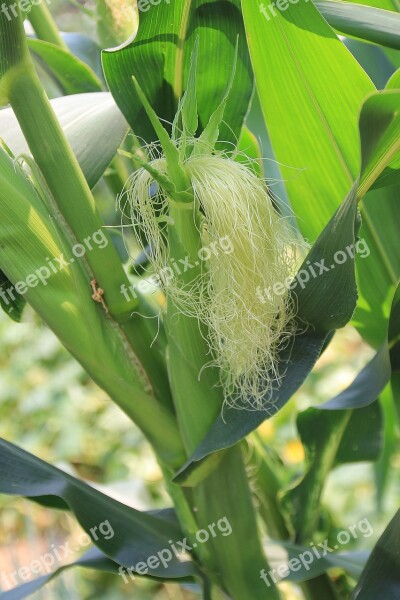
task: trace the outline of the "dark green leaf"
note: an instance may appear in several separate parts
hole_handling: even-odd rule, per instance
[[[378,404],[374,403],[355,412],[351,410],[337,410],[328,412],[312,408],[300,413],[297,419],[297,426],[306,455],[305,473],[301,480],[288,490],[282,498],[282,504],[289,518],[296,536],[296,540],[302,542],[311,538],[317,524],[320,512],[320,500],[327,476],[333,467],[339,464],[377,459],[383,448],[383,427],[382,414]]]
[[[285,494],[283,501],[287,514],[291,515],[293,527],[299,539],[305,539],[311,533],[319,515],[319,503],[325,480],[331,469],[336,465],[359,461],[376,461],[385,449],[384,424],[382,410],[376,400],[383,391],[390,379],[392,371],[391,356],[398,356],[400,347],[397,341],[400,331],[397,313],[400,293],[393,300],[391,322],[386,343],[355,379],[346,390],[328,402],[316,408],[312,408],[300,414],[297,421],[299,433],[306,453],[306,461],[305,474],[301,481],[293,487]]]
[[[318,408],[326,410],[354,409],[364,407],[369,405],[375,401],[388,383],[390,379],[391,373],[389,350],[386,343],[376,354],[373,358],[364,368],[355,379],[351,385],[342,392]]]
[[[400,512],[399,510],[377,543],[368,561],[355,590],[352,596],[352,600],[397,600],[400,596]]]
[[[148,557],[170,547],[169,540],[181,540],[183,535],[176,521],[162,513],[142,513],[102,494],[85,483],[63,472],[4,440],[0,440],[0,493],[31,497],[56,496],[63,499],[67,503],[81,525],[96,545],[110,558],[119,564],[129,568],[141,561],[147,561]],[[189,559],[172,554],[171,559],[166,568],[161,564],[151,570],[151,576],[165,578],[178,578],[193,575],[195,571],[193,563]],[[113,531],[113,536],[107,539],[99,534],[95,535],[90,529],[98,527],[107,520]]]
[[[1,307],[8,316],[16,322],[20,322],[22,317],[23,310],[26,304],[26,302],[23,296],[16,293],[12,295],[4,293],[9,289],[14,290],[14,287],[10,281],[4,273],[0,269],[0,303]]]
[[[304,556],[305,561],[309,558],[310,546],[302,546],[287,542],[278,542],[266,545],[266,550],[271,568],[283,570],[283,565],[288,565],[290,560],[296,560],[301,563],[296,570],[289,570],[289,574],[282,579],[285,581],[300,582],[307,581],[324,573],[329,569],[338,568],[346,572],[354,578],[359,577],[368,558],[368,553],[364,552],[350,552],[344,553],[330,552],[324,556],[321,549],[321,558],[314,560],[305,567],[298,558]],[[272,577],[269,582],[272,583]]]

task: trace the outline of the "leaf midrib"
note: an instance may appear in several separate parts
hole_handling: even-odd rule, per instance
[[[192,0],[185,0],[182,13],[181,27],[179,32],[175,63],[173,86],[174,95],[177,103],[183,92],[183,75],[184,53],[184,48],[191,14]]]

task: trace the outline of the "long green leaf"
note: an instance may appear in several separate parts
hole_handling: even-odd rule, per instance
[[[359,112],[366,97],[376,89],[358,63],[329,27],[314,5],[304,0],[284,11],[275,10],[276,16],[271,16],[270,3],[262,3],[266,8],[267,18],[259,12],[261,4],[256,0],[242,2],[245,22],[259,96],[275,154],[279,163],[288,194],[302,232],[310,241],[314,239],[359,175],[361,166],[360,144],[358,129]],[[357,260],[360,284],[360,303],[355,322],[363,335],[370,329],[367,340],[377,346],[383,342],[385,321],[390,306],[385,302],[391,294],[395,283],[394,270],[387,267],[392,261],[391,252],[385,246],[386,235],[381,230],[389,230],[389,236],[395,235],[394,225],[380,205],[377,209],[383,214],[375,221],[375,214],[368,197],[361,208],[364,219],[363,235],[371,246],[371,257],[367,260]],[[379,284],[374,280],[377,275]]]
[[[91,93],[68,96],[52,100],[51,103],[67,138],[81,167],[90,187],[94,187],[115,155],[118,148],[122,143],[128,131],[128,125],[109,93]],[[0,109],[0,135],[16,157],[21,154],[29,154],[29,149],[15,116],[11,108]]]
[[[352,600],[395,600],[399,598],[400,590],[400,511],[398,511],[390,523],[377,543],[368,561],[355,590],[352,596]]]
[[[80,558],[74,562],[60,567],[52,573],[45,575],[4,592],[0,592],[0,600],[22,600],[28,597],[38,591],[48,583],[60,575],[66,570],[77,567],[81,567],[103,572],[118,574],[118,564],[111,560],[95,547],[93,547]]]
[[[395,179],[392,172],[391,183],[400,183],[400,90],[385,90],[369,97],[364,104],[360,116],[360,127],[362,154],[361,178],[359,189],[360,198],[368,190],[383,173],[385,169],[394,161],[398,167]]]
[[[48,464],[5,440],[0,439],[0,493],[30,497],[52,495],[62,498],[69,506],[83,528],[91,538],[94,544],[107,556],[119,564],[129,568],[163,550],[171,548],[169,540],[180,541],[184,536],[177,522],[172,518],[167,518],[161,513],[143,513],[127,506],[105,495],[79,480]],[[191,559],[184,555],[178,557],[173,551],[167,566],[161,562],[149,571],[152,576],[166,579],[193,575],[196,571]],[[100,525],[106,521],[110,524],[110,533],[105,537],[100,534]]]
[[[312,537],[317,525],[321,509],[320,504],[322,492],[327,478],[333,467],[339,464],[377,459],[382,450],[383,444],[382,432],[383,428],[382,415],[379,405],[375,403],[354,413],[349,409],[332,411],[328,412],[313,408],[300,413],[297,419],[297,425],[301,440],[305,449],[306,457],[305,473],[300,482],[296,482],[282,497],[282,505],[287,515],[287,520],[291,522],[297,542],[305,542]]]
[[[306,581],[318,576],[332,568],[338,568],[348,573],[354,578],[359,577],[368,558],[368,552],[353,552],[339,553],[333,551],[322,557],[323,552],[321,550],[321,558],[314,561],[306,567],[301,563],[298,569],[294,570],[287,568],[289,572],[287,576],[282,577],[282,581],[301,582]],[[299,556],[309,557],[309,554],[302,554],[310,551],[310,546],[302,546],[287,542],[276,542],[266,545],[266,550],[271,566],[276,569],[281,566],[281,571],[284,571],[283,565],[288,565],[289,561],[295,559],[299,560]],[[270,584],[274,581],[270,577]]]
[[[271,16],[271,1],[245,0],[242,4],[249,47],[260,101],[276,158],[280,165],[292,207],[298,219],[301,231],[311,241],[315,240],[330,217],[351,188],[359,173],[360,161],[358,130],[358,114],[365,96],[375,90],[373,84],[348,50],[340,41],[312,3],[303,0]]]
[[[103,87],[101,81],[89,66],[69,52],[53,44],[42,40],[30,39],[28,43],[29,48],[34,58],[40,59],[53,78],[56,80],[65,94],[73,94],[95,92],[102,91]]]
[[[398,311],[398,300],[400,295],[396,294],[393,302],[391,319],[385,344],[346,390],[328,402],[316,408],[311,408],[298,415],[297,424],[306,455],[306,471],[300,482],[295,484],[283,497],[283,504],[296,532],[297,539],[304,540],[311,536],[317,522],[320,509],[319,505],[322,492],[328,474],[334,466],[351,462],[368,461],[377,461],[385,446],[383,417],[380,405],[375,401],[383,391],[390,379],[392,372],[392,359],[400,353]]]
[[[333,28],[344,34],[369,41],[378,44],[399,50],[400,48],[400,14],[387,10],[382,10],[382,5],[378,8],[365,6],[351,2],[341,2],[326,0],[316,0],[315,5],[324,17]]]

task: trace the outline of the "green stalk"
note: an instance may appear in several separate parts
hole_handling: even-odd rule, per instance
[[[12,106],[34,158],[42,173],[59,209],[74,237],[81,242],[100,229],[107,235],[90,190],[74,155],[67,141],[37,76],[28,51],[21,19],[15,19],[10,23],[3,15],[1,19],[0,64],[0,89]],[[153,374],[155,383],[161,378],[157,374],[158,365],[154,369],[152,357],[148,350],[152,341],[140,319],[131,319],[131,314],[138,306],[139,302],[135,300],[127,302],[121,293],[122,286],[129,283],[113,245],[110,241],[105,248],[94,247],[85,257],[98,287],[104,290],[105,303],[110,314],[117,323],[122,323],[136,354],[142,358],[146,370]],[[162,386],[158,386],[160,392],[166,388],[166,375],[162,379]]]
[[[5,14],[0,13],[0,101],[3,105],[9,101],[15,113],[33,156],[43,175],[57,208],[54,216],[69,239],[81,243],[101,228],[109,244],[102,248],[98,246],[87,252],[82,260],[87,265],[87,287],[91,291],[94,279],[96,288],[104,291],[105,306],[98,302],[98,309],[113,328],[120,347],[124,348],[131,361],[131,367],[142,383],[144,391],[152,397],[162,400],[172,416],[172,406],[166,369],[161,356],[151,351],[152,336],[145,319],[130,316],[140,305],[140,300],[126,301],[121,292],[122,285],[129,286],[129,281],[97,211],[93,197],[77,161],[66,139],[36,74],[27,46],[21,17],[8,20]],[[11,0],[7,0],[6,5],[11,6]]]
[[[44,0],[43,0],[38,4],[32,4],[28,17],[33,29],[36,34],[38,39],[49,42],[69,52],[69,50],[60,33],[47,5]]]
[[[256,432],[251,438],[254,452],[251,457],[251,467],[256,468],[258,498],[260,502],[260,507],[259,511],[262,518],[266,525],[268,534],[274,539],[283,541],[291,539],[291,535],[280,510],[278,493],[282,490],[282,485],[275,467],[271,464],[271,460]],[[337,596],[332,582],[327,574],[321,574],[319,576],[299,584],[301,588],[306,600],[337,600]]]
[[[205,340],[206,331],[200,331],[197,319],[185,316],[173,300],[168,298],[166,325],[169,344],[169,371],[174,400],[183,439],[189,455],[196,449],[221,408],[221,391],[218,387],[218,374],[214,368],[201,369],[210,361],[207,342]],[[197,223],[194,222],[194,203],[177,203],[170,199],[170,216],[174,224],[169,226],[169,243],[170,255],[175,264],[181,264],[179,261],[189,257],[189,261],[194,267],[178,276],[178,280],[181,285],[189,285],[202,273],[197,253],[201,247],[200,237],[197,229],[199,225],[199,215],[197,215]],[[207,396],[203,393],[207,388]]]
[[[259,512],[265,524],[268,533],[273,539],[282,540],[290,539],[290,534],[287,527],[279,507],[278,499],[278,495],[282,488],[282,484],[277,473],[277,469],[272,464],[271,458],[268,454],[256,432],[251,437],[251,446],[250,466],[256,475],[257,489],[256,494],[260,504],[259,508]]]
[[[210,539],[206,545],[207,554],[200,557],[200,561],[212,581],[217,584],[234,600],[262,599],[279,600],[278,589],[268,589],[260,577],[261,569],[269,569],[259,539],[254,508],[241,449],[237,446],[223,453],[217,466],[211,474],[188,492],[192,501],[191,510],[199,529],[203,529],[223,518],[227,519],[233,529],[230,536],[217,536]],[[168,366],[174,401],[181,433],[188,455],[192,453],[204,437],[222,407],[223,397],[217,370],[213,368],[203,368],[211,359],[205,337],[207,332],[201,330],[197,319],[184,314],[169,296],[167,309],[166,326],[169,344]],[[199,233],[200,215],[193,203],[177,203],[170,200],[169,248],[171,265],[178,264],[180,259],[188,258],[192,268],[176,277],[180,285],[189,285],[202,273],[198,253],[202,245]],[[179,513],[182,525],[186,529],[185,516]]]
[[[299,525],[296,531],[296,543],[301,544],[311,539],[313,535],[320,510],[319,508],[322,492],[328,475],[333,468],[338,449],[352,413],[351,409],[344,411],[337,411],[337,417],[334,425],[329,432],[324,444],[313,457],[312,466],[306,476],[308,484],[302,486],[303,493],[297,498],[294,504],[294,509],[298,508],[298,515],[301,515],[301,523],[297,518]],[[298,506],[300,502],[302,506]]]

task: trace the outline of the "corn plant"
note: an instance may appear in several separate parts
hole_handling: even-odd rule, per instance
[[[38,3],[29,10],[5,0],[0,15],[0,255],[2,308],[17,322],[28,302],[88,374],[130,418],[150,443],[161,468],[172,504],[163,511],[140,512],[111,498],[5,440],[0,441],[0,493],[27,497],[49,508],[70,511],[94,544],[77,562],[0,594],[4,600],[28,597],[64,569],[80,566],[121,575],[128,581],[143,577],[188,586],[206,600],[278,600],[288,593],[280,581],[293,582],[307,600],[386,600],[400,597],[399,567],[400,513],[395,516],[368,557],[331,547],[335,527],[321,500],[328,475],[337,465],[377,460],[394,452],[399,417],[400,247],[398,239],[400,174],[400,11],[396,0],[362,2],[239,0],[138,2],[138,12],[97,0],[98,37],[103,49],[101,74],[74,53],[74,45],[59,32],[46,5]],[[297,426],[306,457],[302,474],[289,481],[282,460],[258,435],[257,428],[289,402],[340,329],[350,322],[376,353],[348,388],[328,402],[297,413]],[[113,191],[129,258],[101,215],[93,188],[103,176]],[[274,162],[263,162],[258,135],[247,116],[254,94],[258,96]],[[44,67],[62,92],[50,102],[42,75]],[[390,69],[385,79],[371,67],[370,50]],[[285,548],[288,562],[276,569],[273,547]],[[271,163],[281,182],[281,194],[273,194]],[[98,535],[105,521],[112,526],[113,536]],[[29,20],[36,37],[26,37],[23,20]],[[384,494],[385,469],[377,492]]]

